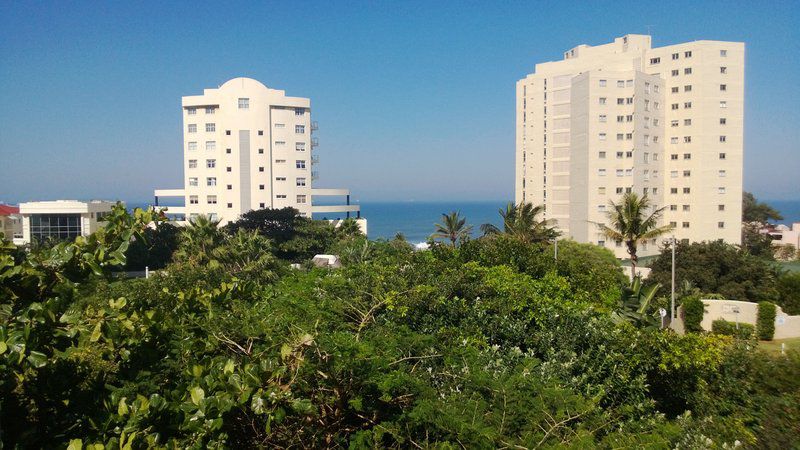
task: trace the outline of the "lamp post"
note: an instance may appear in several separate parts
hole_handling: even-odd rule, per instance
[[[671,247],[671,301],[670,322],[677,318],[675,306],[675,254],[676,240],[674,235],[664,242],[664,245],[669,244]]]
[[[556,238],[554,238],[554,260],[557,264],[558,250],[558,239]]]

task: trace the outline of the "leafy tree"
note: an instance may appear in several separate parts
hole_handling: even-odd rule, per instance
[[[745,191],[742,198],[742,211],[743,213],[742,222],[756,222],[762,224],[769,222],[770,220],[775,221],[783,220],[783,216],[775,209],[768,204],[758,201],[753,194]]]
[[[336,230],[339,237],[345,239],[350,238],[359,237],[364,235],[358,223],[355,219],[351,218],[347,218],[342,221]]]
[[[641,278],[637,276],[632,281],[630,287],[625,288],[622,293],[618,307],[612,314],[612,319],[618,323],[624,321],[628,322],[638,327],[644,327],[657,328],[659,324],[651,307],[651,303],[661,286],[657,284],[644,288]]]
[[[772,244],[772,237],[768,234],[760,232],[762,225],[757,222],[746,222],[742,224],[742,248],[752,255],[765,259],[771,260],[775,260],[774,248]]]
[[[275,258],[271,252],[271,244],[269,240],[261,235],[256,231],[247,231],[239,228],[235,234],[226,236],[221,244],[212,250],[212,256],[229,274],[240,276],[249,276],[266,281],[274,280],[280,268]]]
[[[179,236],[180,238],[180,243],[175,255],[176,260],[195,266],[202,266],[208,264],[216,265],[217,263],[213,255],[213,250],[220,245],[224,237],[222,231],[218,228],[219,220],[212,219],[205,215],[201,215],[190,219],[188,225],[181,229]]]
[[[514,237],[520,241],[529,243],[534,242],[546,242],[554,239],[558,237],[560,233],[554,228],[549,226],[551,221],[545,220],[538,220],[538,216],[544,212],[544,205],[539,205],[535,206],[531,203],[523,202],[517,205],[510,202],[504,209],[500,209],[499,213],[503,220],[503,229],[501,230],[493,224],[483,224],[480,228],[485,236],[490,236],[497,235],[502,233]]]
[[[171,262],[174,254],[178,247],[179,243],[180,228],[168,222],[161,222],[154,226],[146,228],[143,233],[145,239],[134,239],[131,243],[126,253],[126,270],[144,270],[145,266],[151,269],[161,269]]]
[[[790,315],[800,315],[800,272],[788,272],[780,275],[777,280],[778,302],[784,312]]]
[[[769,262],[753,256],[735,246],[721,242],[715,241],[700,243],[677,243],[675,258],[676,286],[681,287],[686,281],[700,292],[721,294],[726,299],[758,302],[764,300],[777,301],[778,297],[777,284],[778,272]],[[671,282],[671,252],[664,252],[650,264],[651,272],[647,281],[668,286]]]
[[[637,252],[639,244],[658,237],[672,230],[672,226],[659,226],[658,222],[661,217],[664,207],[650,211],[652,201],[645,195],[640,199],[636,193],[629,192],[624,195],[620,203],[610,202],[611,210],[606,213],[610,222],[610,226],[603,224],[597,224],[602,234],[611,240],[624,243],[631,260],[631,278],[635,277],[638,260]]]
[[[454,211],[449,214],[442,214],[442,223],[435,223],[436,230],[431,236],[432,239],[441,238],[449,240],[454,248],[458,242],[468,239],[472,231],[472,226],[466,224],[466,218],[462,217],[458,212]]]

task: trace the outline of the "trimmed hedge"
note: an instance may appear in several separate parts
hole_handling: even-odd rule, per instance
[[[682,304],[684,315],[684,326],[686,332],[702,332],[703,330],[701,324],[705,310],[705,306],[699,296],[689,296],[684,299]]]
[[[739,323],[737,329],[737,324],[734,322],[730,322],[723,319],[719,319],[712,322],[712,331],[716,334],[731,336],[740,339],[752,339],[755,334],[755,327],[752,325],[744,323]]]
[[[775,327],[776,307],[773,303],[764,301],[758,303],[757,332],[759,340],[772,340],[774,335]]]

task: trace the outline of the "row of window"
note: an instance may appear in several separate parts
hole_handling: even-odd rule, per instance
[[[650,59],[650,64],[653,65],[658,64],[662,61],[660,57],[655,57]],[[722,48],[719,52],[720,57],[727,57],[727,50]],[[684,51],[684,58],[692,58],[692,51]],[[671,56],[672,60],[678,60],[680,53],[673,53]]]
[[[210,151],[216,151],[216,141],[205,141],[205,150]],[[295,150],[301,152],[306,152],[306,146],[304,142],[295,142]],[[194,141],[190,141],[188,144],[188,151],[196,151],[198,147],[198,142]],[[275,141],[275,147],[281,147],[286,145],[286,141]],[[226,153],[231,154],[231,148],[226,149]],[[262,154],[264,153],[263,149],[259,149],[259,153]]]
[[[634,97],[629,97],[625,98],[617,98],[617,105],[628,105],[633,104]],[[599,97],[598,101],[600,105],[607,105],[607,97]],[[644,100],[645,107],[645,111],[650,111],[650,100]],[[653,108],[657,111],[660,107],[659,102],[653,102]]]
[[[238,98],[238,109],[249,109],[250,104],[249,102],[249,98]],[[205,114],[215,114],[216,108],[212,106],[207,106],[203,108],[205,109]],[[188,115],[196,115],[198,107],[190,107],[186,109]],[[295,108],[295,116],[303,116],[305,112],[305,108]]]
[[[205,123],[205,132],[216,132],[216,127],[215,123]],[[295,125],[295,134],[305,134],[305,125]],[[188,133],[197,133],[197,124],[188,124]],[[275,124],[276,128],[281,128],[285,127],[285,124]],[[231,135],[231,131],[226,129],[226,135]],[[259,135],[263,135],[263,130],[259,130],[258,133]]]
[[[673,144],[678,144],[679,142],[679,137],[671,137],[670,139],[670,143]],[[719,138],[719,142],[722,143],[726,143],[727,141],[727,136],[725,135],[720,135]],[[686,143],[691,143],[692,141],[692,136],[684,136],[683,142]]]
[[[216,107],[209,106],[204,108],[205,112],[205,114],[209,115],[211,114],[215,114]],[[195,107],[191,107],[187,109],[187,114],[190,115],[196,115],[197,113],[197,108]]]
[[[628,158],[633,157],[633,151],[616,151],[616,159],[622,159],[623,157]],[[644,151],[643,157],[644,163],[648,163],[650,159],[650,153]],[[607,151],[599,151],[598,154],[599,159],[606,159]],[[658,153],[653,152],[652,155],[652,161],[658,161]]]
[[[216,195],[207,195],[206,200],[207,204],[213,205],[218,203]],[[307,195],[299,194],[296,197],[296,203],[301,204],[307,203]],[[189,204],[199,204],[199,198],[195,195],[191,195],[189,198]],[[287,194],[275,194],[276,199],[287,199]],[[227,203],[227,208],[233,208],[233,203]],[[265,204],[261,202],[260,207],[264,209]]]

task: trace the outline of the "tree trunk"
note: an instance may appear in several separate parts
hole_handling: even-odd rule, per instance
[[[631,258],[631,282],[633,281],[636,275],[636,263],[638,262],[638,258],[636,254],[636,247],[630,242],[626,245],[628,245],[628,252]]]

